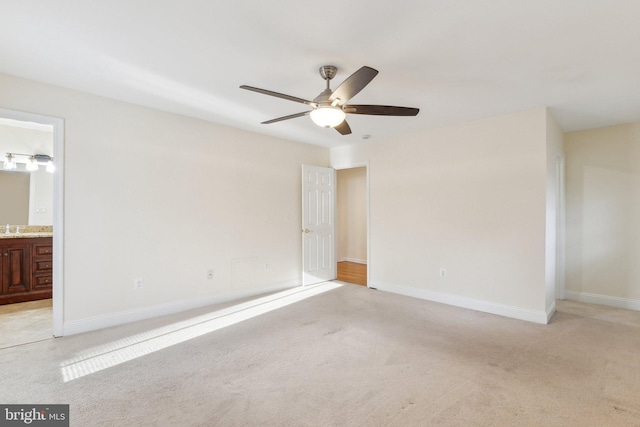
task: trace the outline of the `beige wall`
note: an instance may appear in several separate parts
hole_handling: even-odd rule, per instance
[[[567,242],[566,255],[567,259],[566,280],[567,298],[640,309],[640,185],[640,123],[629,124],[569,133],[565,137],[566,163],[566,200]]]
[[[84,329],[76,324],[97,319],[92,325],[117,322],[121,313],[136,314],[153,307],[169,307],[181,301],[211,301],[246,292],[257,292],[298,283],[301,276],[301,163],[328,166],[329,150],[266,136],[0,74],[0,108],[65,118],[65,199],[64,203],[65,249],[64,312],[65,331],[73,323],[75,331]],[[138,277],[144,278],[144,289],[133,291],[133,280]],[[214,269],[215,279],[207,280],[207,269]]]
[[[349,261],[367,263],[367,225],[366,202],[366,167],[344,169],[336,171],[337,187],[337,261]]]
[[[0,123],[0,156],[4,156],[6,152],[29,154],[45,154],[53,157],[53,139],[52,128],[48,130],[33,129]]]
[[[547,124],[546,109],[532,110],[430,131],[386,141],[360,143],[331,150],[332,166],[369,162],[370,208],[370,280],[371,286],[458,305],[540,322],[546,322],[545,249],[547,158]],[[447,268],[447,277],[439,277],[440,268]]]
[[[13,172],[4,171],[0,170],[0,233],[4,233],[6,224],[19,225],[27,224],[29,213],[29,199],[30,177],[29,173],[12,171]],[[0,168],[2,163],[0,160]]]
[[[46,171],[45,165],[41,165],[37,171],[31,172],[31,182],[29,196],[29,225],[53,225],[53,174]]]
[[[65,118],[65,324],[116,317],[122,313],[136,313],[149,308],[170,306],[177,301],[207,301],[246,291],[257,292],[297,283],[301,277],[300,246],[300,164],[329,165],[329,151],[219,125],[0,74],[0,107]],[[371,141],[331,150],[331,165],[338,167],[369,162],[371,283],[374,287],[543,323],[546,317],[545,269],[548,125],[546,109],[542,108],[381,141]],[[144,289],[133,291],[133,278],[144,277]],[[214,280],[206,280],[207,268],[215,271]],[[447,268],[447,277],[439,277],[439,268]]]

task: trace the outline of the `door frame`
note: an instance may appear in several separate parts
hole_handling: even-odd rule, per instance
[[[52,310],[53,324],[53,336],[58,337],[63,336],[64,324],[63,308],[64,304],[64,252],[64,158],[64,119],[43,115],[5,109],[0,109],[0,117],[13,120],[33,122],[53,126],[53,149],[56,169],[54,173],[53,182],[53,275],[52,296],[53,304]]]
[[[555,282],[556,290],[556,299],[565,300],[566,254],[566,208],[565,169],[565,156],[559,153],[556,158],[556,278]]]
[[[366,217],[367,225],[366,223],[367,255],[367,288],[376,288],[372,286],[371,273],[371,265],[372,265],[370,237],[370,182],[369,184],[370,175],[369,171],[370,167],[369,161],[364,162],[348,163],[332,166],[336,171],[340,170],[364,167],[365,168],[366,190],[365,188]],[[336,202],[334,208],[334,217],[337,218],[338,201],[336,197]],[[337,237],[336,239],[334,251],[337,255]],[[337,263],[338,261],[336,256],[336,272],[337,270]],[[337,173],[336,175],[336,190],[337,188]]]

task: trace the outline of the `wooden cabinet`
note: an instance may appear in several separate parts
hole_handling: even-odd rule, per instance
[[[40,299],[51,298],[52,292],[52,237],[40,237],[38,238],[20,238],[0,239],[0,304],[6,304]]]
[[[12,242],[12,244],[6,244],[0,246],[2,257],[2,294],[13,294],[27,292],[30,290],[30,258],[31,248],[29,244],[16,242]]]

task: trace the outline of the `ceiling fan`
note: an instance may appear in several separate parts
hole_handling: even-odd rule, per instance
[[[378,105],[366,105],[346,104],[351,98],[357,94],[377,75],[378,71],[365,65],[350,76],[334,90],[330,90],[330,82],[336,75],[337,67],[328,65],[320,67],[319,71],[320,75],[326,82],[326,88],[312,101],[259,88],[245,85],[240,86],[240,88],[300,103],[306,104],[313,108],[308,111],[285,116],[262,122],[263,125],[309,115],[314,122],[321,127],[334,128],[342,135],[352,134],[350,127],[345,119],[346,114],[353,114],[391,116],[415,116],[420,112],[418,108]]]

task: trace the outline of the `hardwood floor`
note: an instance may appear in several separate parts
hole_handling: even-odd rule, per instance
[[[349,283],[356,284],[364,286],[367,286],[367,265],[353,262],[344,261],[337,263],[337,279]]]

